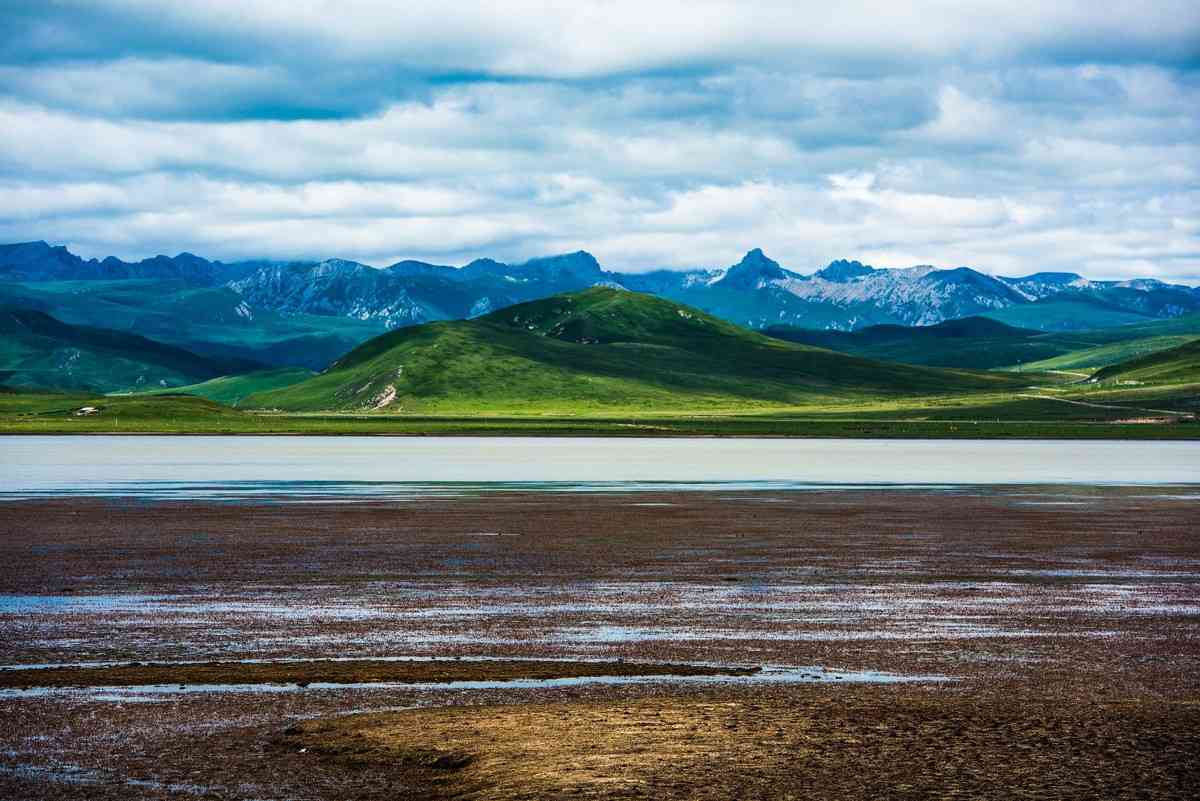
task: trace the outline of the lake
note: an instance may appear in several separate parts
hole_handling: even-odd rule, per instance
[[[811,488],[815,487],[1043,484],[1200,484],[1200,443],[1124,441],[818,439],[421,437],[11,436],[0,439],[0,498],[54,495],[142,495],[172,497],[214,497],[258,494],[381,497],[454,492],[465,488],[575,490]]]

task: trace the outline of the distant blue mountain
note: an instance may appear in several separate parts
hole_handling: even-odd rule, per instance
[[[65,281],[159,281],[226,292],[250,314],[265,312],[312,321],[332,317],[391,329],[433,320],[476,317],[513,304],[599,285],[650,293],[691,305],[750,328],[786,325],[805,328],[849,331],[880,324],[927,325],[974,315],[986,315],[1027,328],[1054,330],[1097,327],[1107,320],[1127,321],[1171,317],[1200,310],[1200,290],[1153,280],[1091,281],[1071,273],[1038,272],[1018,278],[996,277],[965,267],[942,269],[926,266],[903,269],[877,269],[856,261],[839,260],[810,275],[786,269],[756,247],[738,263],[723,269],[659,270],[636,274],[607,271],[585,250],[513,264],[482,258],[459,268],[405,260],[381,269],[342,259],[290,262],[250,261],[223,264],[184,252],[174,257],[160,256],[131,263],[112,258],[85,260],[43,241],[0,246],[0,301],[4,282],[26,286]],[[54,303],[42,292],[41,307],[54,314]],[[155,294],[149,293],[145,302],[155,304]]]
[[[152,279],[178,279],[197,286],[215,286],[254,271],[263,262],[248,262],[240,264],[226,264],[210,261],[185,252],[174,257],[158,256],[133,263],[110,257],[100,260],[84,260],[69,252],[64,246],[51,246],[43,241],[0,245],[0,280],[39,281]]]

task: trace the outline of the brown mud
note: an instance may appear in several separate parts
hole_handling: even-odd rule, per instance
[[[385,683],[418,684],[460,682],[534,680],[589,677],[683,676],[751,676],[757,669],[684,664],[562,661],[453,661],[307,660],[303,661],[255,663],[217,662],[189,664],[139,663],[111,666],[0,670],[0,689],[30,688],[109,687],[177,684],[198,685],[294,684],[352,684]]]
[[[920,696],[857,687],[837,694],[767,694],[756,697],[658,698],[617,701],[438,708],[329,718],[288,728],[278,747],[298,752],[302,748],[335,769],[378,773],[422,798],[535,799],[634,797],[658,799],[753,799],[1096,798],[1186,798],[1200,783],[1200,706],[1193,704],[1146,705],[1126,700],[1067,706],[1042,700],[1014,703],[950,693]]]
[[[0,503],[0,675],[8,683],[58,674],[90,689],[0,690],[0,799],[313,799],[640,797],[651,798],[1191,798],[1200,761],[1200,490],[1194,487],[1011,487],[993,489],[775,492],[511,493],[387,502],[225,503],[68,499]],[[562,671],[644,669],[633,663],[829,668],[819,683],[675,682],[479,687],[363,686],[364,671],[499,670],[496,665],[455,656],[508,659],[527,678],[531,660],[575,663]],[[837,681],[840,670],[954,679],[873,685]],[[245,679],[256,671],[268,681],[321,684],[338,674],[351,682],[278,692]],[[234,689],[203,692],[195,678],[207,669]],[[143,682],[188,685],[152,695],[135,692]],[[309,660],[246,668],[235,660]],[[85,662],[118,663],[100,668],[45,668]],[[448,661],[389,662],[395,656]]]

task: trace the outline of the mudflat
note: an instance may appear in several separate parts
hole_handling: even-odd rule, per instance
[[[383,773],[422,797],[507,799],[640,797],[668,799],[1013,798],[1184,798],[1194,791],[1200,772],[1194,759],[1200,746],[1200,709],[1193,704],[1147,705],[1123,701],[1065,706],[1049,700],[1023,701],[1020,706],[997,698],[886,692],[862,687],[836,693],[764,693],[754,696],[677,697],[453,707],[327,718],[289,728],[279,744],[282,749],[304,749],[338,768]]]
[[[31,669],[0,670],[0,689],[17,688],[147,686],[174,684],[196,685],[293,684],[302,687],[314,684],[356,684],[387,683],[410,684],[475,682],[536,681],[571,678],[659,676],[751,676],[756,669],[689,664],[520,660],[459,661],[433,660],[391,661],[363,659],[350,661],[318,660],[267,662],[145,663],[104,666],[71,666]]]
[[[495,493],[373,502],[267,499],[234,503],[75,499],[0,503],[0,714],[0,798],[554,798],[637,796],[652,798],[1184,798],[1200,778],[1200,489],[1193,487],[1032,487],[763,492]],[[486,681],[486,686],[438,686],[449,678]],[[611,675],[640,676],[638,682],[604,682]]]

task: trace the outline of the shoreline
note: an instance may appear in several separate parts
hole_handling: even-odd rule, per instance
[[[0,437],[49,436],[156,436],[367,437],[416,438],[443,437],[586,438],[637,439],[653,438],[676,439],[801,439],[857,440],[864,439],[958,441],[982,440],[1035,441],[1159,441],[1192,442],[1200,440],[1200,424],[1135,423],[1075,423],[1067,425],[1049,423],[1005,424],[971,424],[971,430],[938,431],[944,427],[960,428],[961,423],[930,424],[926,423],[874,424],[884,426],[847,432],[843,424],[824,426],[838,431],[820,430],[778,432],[779,425],[744,431],[678,430],[651,424],[633,431],[603,426],[550,426],[543,428],[518,425],[510,427],[492,426],[380,431],[367,426],[346,428],[258,429],[216,428],[206,429],[187,427],[172,428],[132,429],[91,427],[85,430],[71,427],[11,427],[0,421]],[[896,430],[908,425],[918,430]],[[1050,430],[1037,431],[1040,426]]]

